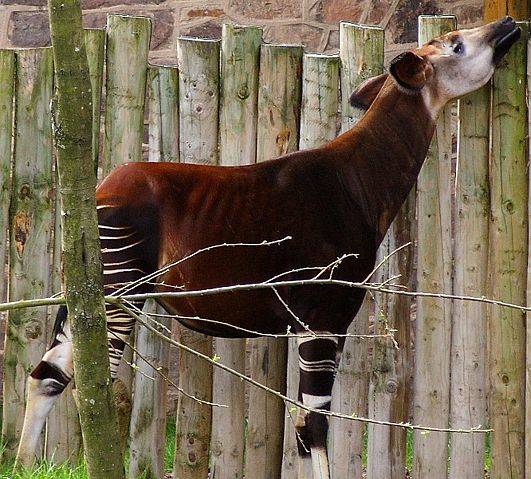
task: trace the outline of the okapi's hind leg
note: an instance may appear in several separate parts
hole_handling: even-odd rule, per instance
[[[332,387],[335,375],[338,350],[338,339],[331,337],[316,337],[298,338],[300,376],[299,389],[299,399],[304,405],[312,408],[326,411],[330,411]],[[296,424],[300,462],[299,477],[318,479],[330,479],[329,464],[326,446],[328,427],[328,418],[324,415],[314,411],[306,412],[300,411]]]
[[[151,292],[153,287],[140,281],[144,276],[155,271],[157,267],[157,231],[156,218],[143,216],[140,212],[125,214],[121,208],[109,206],[98,206],[100,239],[101,243],[105,291],[106,295],[115,294],[125,287],[129,293]],[[66,307],[62,306],[59,310],[54,327],[53,343],[28,379],[26,413],[15,466],[30,466],[34,463],[40,436],[46,419],[57,399],[73,377],[72,343]],[[115,396],[123,392],[116,385],[117,369],[123,354],[124,348],[134,326],[134,320],[123,311],[115,306],[107,305],[106,310],[110,368]],[[130,303],[133,308],[142,310],[144,301]],[[119,401],[126,406],[127,401]]]
[[[41,435],[46,419],[59,396],[69,383],[73,376],[72,347],[69,323],[67,319],[67,310],[65,306],[60,306],[54,327],[52,344],[39,363],[29,376],[27,384],[27,398],[24,422],[15,462],[15,468],[22,466],[30,467],[34,462]]]

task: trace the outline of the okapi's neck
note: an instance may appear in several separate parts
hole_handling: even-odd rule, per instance
[[[435,121],[426,107],[421,94],[408,94],[399,90],[392,80],[388,79],[371,107],[354,128],[337,138],[334,144],[344,168],[347,168],[347,186],[349,193],[360,207],[370,226],[374,228],[377,242],[381,241],[391,222],[414,185],[427,152],[435,127]]]

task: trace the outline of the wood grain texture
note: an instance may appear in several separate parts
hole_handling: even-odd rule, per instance
[[[439,115],[433,139],[417,183],[418,251],[417,287],[421,291],[452,293],[451,204],[451,105],[447,105]],[[418,297],[415,345],[415,374],[413,408],[414,424],[448,427],[449,397],[451,322],[452,302]],[[413,473],[416,478],[445,478],[447,474],[448,438],[446,433],[425,434],[414,431],[414,456]],[[419,21],[419,45],[441,34],[455,29],[456,21],[454,16],[420,16]]]
[[[142,160],[142,145],[144,129],[144,114],[147,68],[147,61],[151,31],[151,21],[145,17],[129,17],[117,15],[108,16],[106,56],[106,99],[105,122],[105,153],[102,167],[104,177],[116,166],[125,162],[138,161]]]
[[[490,242],[489,256],[491,273],[489,295],[500,300],[523,305],[526,298],[528,203],[526,133],[527,122],[526,107],[526,88],[523,79],[525,75],[528,24],[520,23],[524,37],[514,45],[501,62],[493,77],[492,120],[492,146],[490,164],[491,205]],[[490,424],[493,429],[491,446],[492,462],[491,478],[495,479],[524,477],[525,379],[525,324],[523,312],[506,308],[492,307],[489,312],[489,375],[491,388],[489,406]]]
[[[9,221],[10,225],[10,275],[9,296],[11,300],[44,297],[50,292],[50,257],[53,219],[51,114],[50,109],[53,76],[52,53],[50,49],[30,49],[17,52],[15,130],[14,164]],[[8,316],[4,362],[4,400],[2,432],[7,444],[6,456],[10,455],[17,444],[24,416],[24,406],[27,375],[40,360],[45,351],[47,308],[11,311]]]
[[[343,22],[340,25],[341,99],[341,130],[346,131],[355,125],[364,112],[350,106],[349,97],[356,87],[369,77],[382,73],[384,32],[380,29]],[[368,356],[368,344],[366,339],[347,338],[336,377],[332,394],[332,410],[344,413],[366,417],[368,410],[368,394],[370,367],[370,360]],[[364,445],[365,424],[331,418],[330,423],[329,443],[331,459],[330,465],[332,477],[362,477],[362,453]],[[346,332],[352,334],[368,334],[370,300],[367,296],[364,303]]]

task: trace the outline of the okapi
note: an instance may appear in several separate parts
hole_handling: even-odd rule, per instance
[[[264,163],[238,167],[223,167],[165,163],[130,163],[117,168],[96,189],[106,294],[111,294],[117,286],[136,281],[133,292],[168,291],[176,287],[189,291],[232,285],[259,283],[277,276],[287,280],[312,278],[308,268],[327,265],[352,252],[333,267],[333,278],[353,282],[363,281],[374,267],[377,248],[416,179],[427,152],[439,112],[448,101],[479,88],[491,78],[496,65],[520,35],[520,30],[510,17],[477,28],[451,32],[394,58],[387,73],[365,81],[351,96],[352,105],[369,109],[355,127],[322,147],[290,154]],[[332,285],[305,285],[205,296],[160,298],[161,305],[188,327],[207,334],[232,338],[248,336],[243,330],[261,333],[307,333],[304,323],[317,337],[299,337],[300,376],[299,400],[315,409],[329,411],[336,366],[344,342],[343,336],[363,302],[364,290]],[[54,342],[28,379],[28,406],[16,462],[29,465],[34,461],[37,437],[54,402],[73,376],[69,323],[64,307],[57,316]],[[328,419],[318,412],[300,413],[297,423],[301,461],[310,461],[314,479],[330,478],[326,445]],[[110,305],[107,310],[112,377],[134,322]],[[154,285],[137,281],[167,264],[212,245],[242,243],[249,244],[288,237],[292,238],[266,247],[218,247],[196,255],[160,274]]]

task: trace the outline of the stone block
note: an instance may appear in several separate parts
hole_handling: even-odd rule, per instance
[[[48,1],[44,0],[1,0],[0,5],[10,5],[31,6],[46,6]]]
[[[82,8],[86,10],[104,8],[117,6],[122,5],[139,5],[143,6],[148,5],[159,5],[163,4],[168,0],[82,0]]]
[[[390,22],[388,30],[390,35],[391,41],[395,43],[416,43],[418,35],[418,15],[435,15],[444,13],[435,0],[402,0],[399,4]]]
[[[375,0],[370,3],[370,8],[367,19],[367,24],[374,25],[379,25],[380,23],[388,12],[390,8],[389,1],[385,0]]]
[[[352,0],[322,0],[322,21],[329,24],[336,24],[342,21],[358,22],[365,7],[366,2],[371,0],[362,0],[354,3]]]
[[[188,19],[188,20],[192,19],[205,18],[217,18],[225,15],[223,8],[219,7],[201,8],[195,7],[193,8],[189,8],[182,12],[183,19]]]
[[[289,1],[283,0],[229,0],[229,14],[233,14],[238,17],[247,17],[251,20],[256,19],[295,18],[302,18],[302,0],[293,0]]]
[[[182,36],[202,38],[211,39],[220,39],[222,31],[222,24],[227,22],[227,19],[223,19],[219,19],[211,20],[197,25],[187,26],[183,26],[180,28],[179,35]]]
[[[314,52],[319,52],[321,42],[323,35],[323,29],[316,27],[307,25],[302,23],[297,24],[283,25],[268,25],[264,30],[264,37],[265,41],[270,43],[293,44],[301,44],[305,47],[305,51]]]
[[[460,26],[479,25],[483,23],[483,12],[484,14],[483,4],[476,1],[477,5],[464,5],[458,6],[453,9],[452,13],[456,15],[458,24]]]
[[[8,38],[13,47],[26,48],[49,46],[50,42],[49,20],[47,11],[22,12],[14,12],[10,15],[8,23]]]

